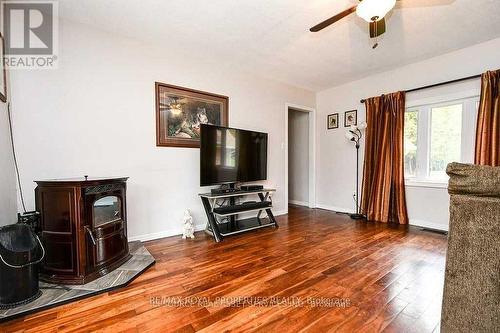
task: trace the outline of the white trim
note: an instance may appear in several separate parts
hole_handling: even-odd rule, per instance
[[[405,108],[418,108],[424,106],[432,105],[433,107],[438,106],[441,104],[446,104],[449,102],[460,102],[460,101],[480,96],[481,90],[479,85],[477,89],[469,89],[465,91],[460,91],[460,92],[443,95],[439,95],[431,97],[418,99],[419,100],[407,100]]]
[[[275,217],[278,216],[287,215],[288,213],[288,209],[284,210],[278,211],[277,212],[273,212],[273,214]]]
[[[353,208],[348,208],[333,206],[320,204],[316,204],[316,208],[332,211],[340,213],[344,213],[351,214],[356,213],[351,209]]]
[[[310,112],[314,112],[316,111],[315,108],[313,108],[296,104],[290,103],[286,103],[287,112],[289,108],[291,108],[298,111]]]
[[[284,192],[286,212],[288,213],[288,161],[288,118],[289,108],[298,111],[309,112],[309,180],[309,197],[308,195],[309,203],[306,205],[310,208],[315,208],[316,196],[315,197],[316,189],[316,137],[316,109],[291,103],[285,103],[284,118],[285,128],[283,150],[284,148],[285,182],[285,194]]]
[[[409,221],[409,225],[431,229],[445,231],[449,231],[449,225],[447,224],[438,223],[415,219],[410,219]]]
[[[479,102],[478,91],[472,90],[466,93],[462,93],[443,96],[438,96],[428,99],[407,103],[405,113],[412,112],[418,112],[417,135],[417,141],[416,174],[414,178],[408,179],[408,183],[416,187],[447,188],[441,184],[447,182],[446,178],[442,180],[430,177],[429,171],[431,147],[432,117],[432,109],[440,107],[454,105],[461,105],[462,109],[460,153],[460,159],[456,162],[468,163],[472,163],[474,152],[475,127],[477,114],[477,103]],[[426,185],[419,185],[423,183]]]
[[[169,230],[136,236],[128,237],[128,241],[142,241],[142,242],[155,240],[169,237],[178,236],[182,236],[182,229],[171,229]],[[205,224],[194,225],[195,231],[200,231],[205,230],[206,226],[206,222]],[[273,212],[274,217],[288,214],[287,210],[282,210],[277,212]]]
[[[169,237],[182,235],[182,229],[175,228],[177,229],[172,229],[164,231],[153,233],[136,236],[128,237],[129,242],[130,241],[147,241],[159,239]],[[200,231],[205,229],[206,225],[207,224],[203,224],[201,225],[194,225],[195,231]]]
[[[431,229],[443,231],[448,231],[449,227],[448,224],[444,224],[415,219],[410,219],[409,221],[409,225]],[[340,207],[326,205],[318,204],[315,206],[320,209],[323,209],[340,213],[346,213],[350,214],[355,212],[348,209]]]
[[[289,198],[288,203],[293,205],[309,207],[309,203],[307,202],[300,201],[296,200],[290,200]]]
[[[430,188],[447,189],[448,187],[448,182],[434,182],[430,181],[410,180],[405,180],[405,187],[415,187]]]

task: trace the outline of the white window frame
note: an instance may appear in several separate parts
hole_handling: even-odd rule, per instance
[[[479,100],[477,93],[464,93],[462,98],[456,96],[452,96],[422,100],[407,104],[406,112],[418,112],[417,129],[417,150],[416,173],[414,177],[405,176],[405,182],[407,186],[427,187],[436,188],[447,188],[448,177],[442,179],[430,178],[429,174],[431,134],[431,113],[433,108],[453,105],[462,104],[461,154],[459,162],[468,163],[473,163],[474,157],[474,144],[476,123]]]

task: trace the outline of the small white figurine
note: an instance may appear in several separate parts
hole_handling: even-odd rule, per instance
[[[185,209],[183,220],[184,228],[182,239],[186,239],[188,237],[192,239],[194,239],[194,230],[193,219],[188,209]]]

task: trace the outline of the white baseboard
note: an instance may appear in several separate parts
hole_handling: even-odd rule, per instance
[[[288,214],[288,210],[283,210],[279,211],[273,212],[273,215],[276,216],[286,215]]]
[[[129,241],[140,241],[144,242],[163,238],[182,235],[182,229],[171,229],[169,230],[136,236],[128,237]],[[449,226],[447,225],[435,223],[427,221],[414,219],[410,219],[409,224],[413,226],[432,229],[436,230],[447,231],[449,230]],[[340,207],[318,204],[317,203],[316,208],[342,213],[352,213],[348,209]],[[274,212],[274,216],[279,216],[288,214],[288,210],[282,210]],[[195,225],[195,231],[200,231],[205,229],[206,224],[199,225]]]
[[[342,207],[333,206],[320,204],[316,204],[316,208],[332,211],[336,212],[343,213],[353,214],[354,212],[350,209]]]
[[[137,236],[128,237],[129,242],[130,241],[149,241],[163,238],[182,235],[182,229],[172,229],[168,230],[155,233],[146,234]],[[195,225],[195,231],[200,231],[205,229],[206,225],[207,224],[203,224],[201,225]]]
[[[145,234],[136,236],[128,237],[128,241],[142,241],[142,242],[160,239],[163,238],[182,235],[182,229],[171,229],[169,230],[163,231],[155,233]],[[282,211],[273,212],[274,216],[279,216],[288,214],[288,210],[280,210]],[[195,225],[195,231],[205,230],[207,224],[201,224],[199,225]]]
[[[409,224],[409,225],[431,229],[443,231],[447,231],[450,229],[449,228],[448,224],[443,224],[431,222],[423,220],[414,219],[410,219]],[[340,207],[318,204],[317,203],[316,207],[322,209],[338,212],[343,213],[350,213],[348,214],[354,213],[349,209]]]
[[[309,207],[309,202],[305,202],[296,200],[289,200],[289,204],[297,205],[300,206]]]
[[[447,224],[436,223],[423,220],[413,219],[409,219],[409,224],[413,226],[420,227],[437,230],[445,231],[449,231],[449,225]]]

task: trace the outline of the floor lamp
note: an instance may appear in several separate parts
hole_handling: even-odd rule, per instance
[[[356,214],[350,214],[351,219],[356,219],[356,220],[365,218],[365,216],[360,213],[359,197],[358,192],[359,194],[359,155],[360,141],[363,136],[362,132],[367,126],[366,122],[362,122],[359,126],[353,125],[347,130],[345,135],[348,140],[355,143],[356,153],[356,195],[355,193],[356,199]]]

